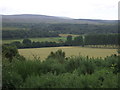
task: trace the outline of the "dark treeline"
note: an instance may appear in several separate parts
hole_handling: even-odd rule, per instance
[[[52,24],[48,27],[50,28],[54,31],[57,31],[59,33],[63,33],[78,34],[88,34],[97,33],[95,34],[102,33],[100,34],[106,33],[104,34],[109,33],[118,33],[117,29],[117,25],[100,25],[86,24]]]
[[[72,36],[68,36],[67,39],[66,43],[67,41],[67,45],[73,46],[77,46],[82,45],[82,46],[87,45],[120,45],[119,41],[118,41],[120,38],[120,34],[89,34],[87,35],[76,37],[73,39],[72,40]]]
[[[58,33],[45,31],[35,30],[37,31],[31,30],[6,30],[2,31],[2,38],[5,39],[9,39],[22,38],[27,38],[40,37],[57,37],[60,35],[56,34]]]
[[[118,29],[117,25],[101,25],[85,24],[43,24],[45,23],[38,24],[28,23],[30,24],[18,23],[3,23],[3,28],[7,27],[14,28],[18,28],[18,30],[4,30],[2,31],[3,35],[3,39],[22,38],[40,37],[52,37],[59,36],[57,35],[62,33],[67,34],[90,34],[94,33],[97,34],[100,33],[98,34],[102,33],[101,34],[105,33],[103,34],[114,33],[118,33],[117,27]]]
[[[62,46],[62,43],[50,42],[47,41],[43,42],[35,42],[33,41],[32,43],[32,41],[28,39],[24,39],[22,42],[22,43],[18,41],[16,41],[10,44],[10,45],[14,45],[18,48],[35,48],[48,47],[57,47]]]
[[[93,34],[95,35],[86,35],[85,38],[84,42],[85,40],[85,45],[118,45],[119,44],[120,45],[118,41],[120,37],[120,34],[101,34],[97,35]]]
[[[67,40],[64,42],[58,42],[60,43],[54,42],[47,42],[49,41],[41,42],[37,42],[33,41],[33,42],[29,39],[24,39],[22,42],[22,43],[18,41],[13,42],[9,45],[14,45],[18,47],[16,48],[35,48],[48,47],[52,47],[67,46],[77,46],[92,45],[120,45],[120,42],[119,44],[118,40],[120,36],[120,34],[101,34],[97,35],[93,34],[95,35],[89,35],[79,36],[72,38],[73,37],[69,35],[68,37],[67,35]]]

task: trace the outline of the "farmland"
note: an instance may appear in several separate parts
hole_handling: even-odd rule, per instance
[[[88,56],[97,58],[98,57],[102,57],[103,58],[107,56],[110,56],[112,54],[117,54],[117,50],[115,49],[106,49],[94,48],[80,47],[50,47],[48,48],[39,48],[25,49],[19,49],[19,53],[29,59],[33,59],[34,57],[38,57],[36,58],[40,57],[41,60],[42,58],[42,60],[46,58],[50,53],[52,50],[54,52],[58,50],[58,49],[62,49],[64,52],[65,50],[66,56],[73,56],[75,55],[76,56],[80,55],[85,56],[89,55]]]
[[[120,88],[120,84],[118,82],[118,75],[120,75],[120,64],[118,61],[120,58],[119,53],[120,55],[119,44],[120,46],[119,39],[120,35],[117,30],[118,26],[116,20],[109,21],[107,20],[102,20],[80,19],[65,19],[54,17],[42,15],[17,15],[9,16],[3,15],[3,20],[2,37],[3,41],[2,46],[2,88],[6,90],[7,89],[11,88],[15,89],[20,88]]]

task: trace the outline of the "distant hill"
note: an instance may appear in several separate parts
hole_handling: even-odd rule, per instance
[[[51,24],[59,23],[63,23],[78,24],[116,24],[117,22],[117,20],[101,20],[87,19],[74,19],[65,17],[61,17],[51,16],[43,15],[29,14],[22,14],[18,15],[2,15],[2,19],[3,23],[53,23]]]
[[[2,38],[5,39],[25,38],[42,37],[58,37],[60,33],[61,34],[75,34],[79,35],[84,34],[105,34],[118,33],[118,29],[117,20],[103,20],[85,19],[76,19],[64,17],[49,16],[43,15],[24,14],[23,14],[21,15],[2,15],[2,20],[3,22],[2,27],[3,25],[2,32]]]

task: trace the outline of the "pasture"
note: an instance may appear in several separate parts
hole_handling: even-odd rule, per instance
[[[99,57],[106,58],[104,57],[109,56],[113,54],[117,54],[117,49],[108,49],[94,48],[80,47],[49,47],[47,48],[33,48],[29,49],[31,48],[27,49],[20,49],[18,50],[20,54],[21,55],[22,55],[28,59],[39,58],[39,56],[41,60],[44,60],[46,57],[47,59],[47,57],[50,53],[52,50],[54,52],[58,50],[58,49],[62,49],[65,53],[67,57],[70,56],[79,56],[79,55],[92,57],[96,58]]]

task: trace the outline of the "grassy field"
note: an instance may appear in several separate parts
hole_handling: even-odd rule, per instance
[[[103,57],[110,56],[112,54],[117,54],[117,50],[115,49],[107,49],[93,48],[78,47],[50,47],[48,48],[39,48],[25,49],[19,49],[19,53],[29,59],[33,59],[34,57],[34,56],[38,58],[38,57],[42,58],[40,59],[43,60],[49,55],[51,51],[57,51],[58,49],[62,49],[64,52],[65,50],[66,56],[75,56],[73,55],[77,56],[80,55],[85,56],[89,55],[88,56],[96,58],[99,57],[105,58]]]
[[[51,37],[45,38],[47,37],[43,38],[29,38],[30,40],[35,41],[40,41],[38,42],[46,41],[50,41],[55,42],[53,41],[58,42],[59,42],[60,38],[63,42],[64,41],[66,40],[66,37]],[[9,40],[3,40],[2,42],[3,44],[10,43],[15,41],[19,41],[22,42],[24,40],[22,39],[13,39]]]

